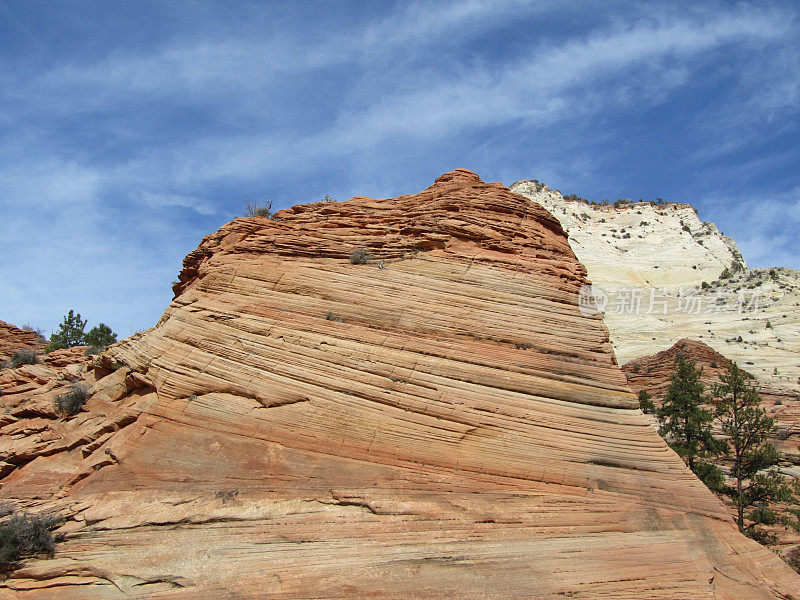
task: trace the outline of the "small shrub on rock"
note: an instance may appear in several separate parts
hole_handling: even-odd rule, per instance
[[[638,398],[639,406],[642,411],[647,414],[656,412],[656,407],[652,400],[651,401],[652,396],[645,390],[640,390],[638,394]]]
[[[27,364],[38,364],[39,360],[35,350],[28,348],[23,348],[16,351],[11,357],[9,362],[11,367],[16,367]]]
[[[30,324],[24,324],[19,328],[25,331],[29,331],[35,333],[42,342],[48,341],[47,340],[44,334],[44,330],[40,328],[34,326]]]
[[[55,547],[54,539],[51,531],[61,522],[58,517],[51,515],[32,515],[23,513],[16,514],[0,525],[0,570],[7,571],[13,569],[21,559],[39,554],[52,555]]]
[[[117,336],[111,329],[111,328],[103,323],[100,324],[92,328],[84,335],[83,343],[88,346],[103,349],[117,341]]]
[[[66,417],[75,415],[82,409],[88,396],[88,386],[78,383],[71,386],[69,391],[56,397],[54,401],[54,409],[57,415],[61,417]]]
[[[368,263],[371,258],[369,254],[363,249],[360,249],[353,252],[350,256],[350,260],[351,264],[364,264]]]
[[[711,490],[720,493],[725,483],[725,477],[721,470],[713,464],[706,462],[698,462],[695,466],[694,472],[701,481]]]
[[[249,217],[261,217],[272,218],[274,214],[272,207],[272,202],[266,202],[262,205],[255,203],[247,202],[245,207],[244,216]]]

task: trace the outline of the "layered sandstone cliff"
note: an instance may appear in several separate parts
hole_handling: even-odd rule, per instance
[[[187,257],[171,304],[156,326],[112,347],[81,377],[93,385],[84,412],[60,421],[47,411],[47,394],[30,398],[28,390],[9,390],[0,400],[7,409],[2,431],[9,438],[13,469],[0,481],[0,496],[32,510],[57,509],[68,517],[54,558],[32,560],[0,585],[0,598],[611,598],[692,599],[795,598],[800,578],[770,552],[739,534],[722,504],[695,478],[649,426],[616,363],[602,317],[578,309],[578,291],[587,281],[559,223],[538,204],[460,169],[444,175],[420,194],[380,200],[358,197],[345,202],[303,205],[279,212],[276,219],[239,218],[208,237]],[[371,255],[364,265],[348,260],[356,249]]]
[[[615,351],[621,363],[660,351],[684,337],[701,341],[750,371],[762,385],[780,395],[799,396],[800,389],[800,273],[788,268],[748,269],[733,240],[721,234],[713,223],[702,222],[689,204],[634,203],[617,206],[588,204],[579,200],[569,200],[540,182],[520,180],[510,188],[544,206],[558,219],[568,234],[570,243],[578,258],[586,266],[596,294],[605,300],[603,312]]]

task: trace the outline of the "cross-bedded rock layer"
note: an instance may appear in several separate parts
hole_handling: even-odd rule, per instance
[[[646,423],[616,363],[601,317],[580,314],[576,296],[586,277],[560,226],[546,210],[498,184],[485,184],[471,172],[458,169],[417,195],[298,206],[269,218],[239,218],[208,237],[186,258],[174,300],[155,327],[109,349],[86,379],[93,384],[86,412],[51,428],[74,443],[18,467],[2,481],[0,495],[28,506],[54,506],[70,516],[54,559],[31,561],[4,584],[9,598],[629,598],[790,598],[800,579],[773,554],[737,533],[726,511]],[[358,249],[372,256],[366,264],[352,264],[348,258]],[[17,411],[18,429],[28,415]]]
[[[28,349],[28,350],[41,351],[43,345],[42,340],[36,332],[20,328],[0,320],[0,362],[9,359],[16,351]]]

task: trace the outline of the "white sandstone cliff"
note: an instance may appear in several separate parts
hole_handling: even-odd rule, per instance
[[[587,268],[599,305],[605,304],[603,312],[620,363],[668,348],[678,339],[686,337],[701,340],[722,354],[735,360],[770,388],[794,397],[800,389],[800,272],[788,268],[748,269],[733,240],[723,235],[713,223],[702,222],[690,204],[631,203],[619,205],[593,205],[581,200],[565,199],[562,194],[537,181],[519,180],[510,189],[544,206],[560,221],[578,258]]]

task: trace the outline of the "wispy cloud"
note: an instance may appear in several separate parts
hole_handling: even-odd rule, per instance
[[[800,250],[797,246],[797,232],[800,227],[800,185],[784,193],[765,197],[753,192],[742,192],[734,196],[706,198],[703,203],[709,207],[708,212],[720,214],[727,213],[725,233],[734,239],[751,267],[787,266],[797,268],[800,263]]]
[[[142,191],[139,197],[142,202],[147,206],[151,208],[174,207],[179,207],[193,210],[202,215],[212,215],[218,212],[218,209],[214,203],[201,198],[179,194],[155,193],[148,191]]]

